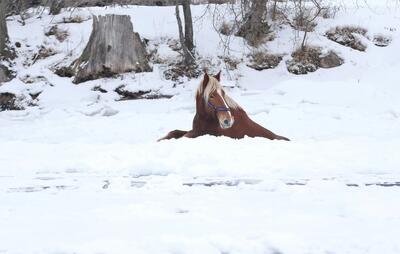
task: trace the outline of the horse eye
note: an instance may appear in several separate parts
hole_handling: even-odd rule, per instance
[[[210,95],[210,98],[214,98],[214,95]]]

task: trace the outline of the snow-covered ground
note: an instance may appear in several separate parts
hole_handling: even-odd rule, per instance
[[[36,107],[29,107],[25,110],[0,112],[0,253],[213,253],[217,254],[262,253],[400,253],[400,215],[400,58],[400,7],[397,1],[338,1],[341,8],[334,19],[321,19],[316,31],[310,34],[309,43],[337,51],[345,60],[345,64],[338,68],[318,71],[304,76],[295,76],[287,72],[285,63],[294,47],[295,32],[284,27],[276,34],[276,39],[264,45],[269,51],[287,54],[276,69],[259,72],[240,64],[238,70],[227,72],[218,56],[224,51],[211,24],[212,14],[203,6],[194,6],[196,44],[200,55],[211,60],[214,70],[221,68],[227,91],[255,120],[274,132],[289,137],[291,142],[271,141],[260,138],[237,140],[221,137],[206,137],[155,142],[172,129],[190,129],[194,111],[194,92],[200,80],[192,80],[176,86],[162,77],[163,65],[155,65],[152,74],[125,74],[116,79],[104,79],[73,85],[71,79],[58,77],[50,70],[57,64],[68,64],[79,56],[90,35],[91,19],[79,24],[58,24],[71,34],[62,44],[52,37],[43,36],[46,30],[72,13],[65,12],[54,18],[43,13],[41,20],[34,16],[23,26],[11,17],[8,24],[11,41],[22,43],[17,61],[18,77],[0,87],[0,92],[9,91],[24,95],[40,92]],[[90,18],[91,14],[119,13],[131,15],[135,30],[148,39],[164,58],[174,58],[177,54],[166,46],[169,38],[176,38],[177,30],[173,7],[126,7],[122,8],[95,8],[76,10],[72,14]],[[383,34],[392,38],[392,43],[386,48],[377,47],[366,38],[367,52],[358,52],[330,41],[322,35],[335,25],[359,25],[368,29],[368,35]],[[152,89],[175,96],[171,99],[127,101],[115,101],[117,94],[112,90],[123,84],[133,90]],[[30,65],[32,56],[41,44],[54,48],[57,54]],[[240,58],[252,51],[240,39],[232,38],[232,54]],[[29,85],[21,81],[27,75],[46,77]],[[100,85],[108,94],[91,90]],[[224,5],[218,9],[223,13]]]

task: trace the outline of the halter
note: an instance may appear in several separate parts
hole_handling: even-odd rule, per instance
[[[215,112],[221,112],[219,111],[228,112],[232,111],[230,109],[230,108],[223,106],[216,106],[209,101],[208,102],[208,106],[214,109]]]

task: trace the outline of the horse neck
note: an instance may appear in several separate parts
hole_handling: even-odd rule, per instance
[[[236,118],[239,119],[239,118],[241,119],[246,118],[248,117],[246,112],[240,107],[236,108],[230,108],[231,110],[232,115]]]
[[[202,117],[203,118],[212,118],[213,116],[207,111],[205,106],[205,102],[202,95],[198,94],[196,96],[196,115],[198,115]]]

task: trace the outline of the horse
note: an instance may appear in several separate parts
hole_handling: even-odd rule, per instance
[[[196,113],[193,120],[192,130],[189,131],[177,130],[172,131],[157,141],[172,139],[176,139],[184,137],[190,138],[194,138],[205,135],[221,136],[225,136],[236,139],[240,139],[246,136],[251,137],[261,137],[273,140],[280,140],[291,141],[287,138],[276,134],[253,121],[241,107],[230,97],[226,93],[222,87],[220,80],[221,71],[217,75],[211,76],[205,73],[196,93]]]

